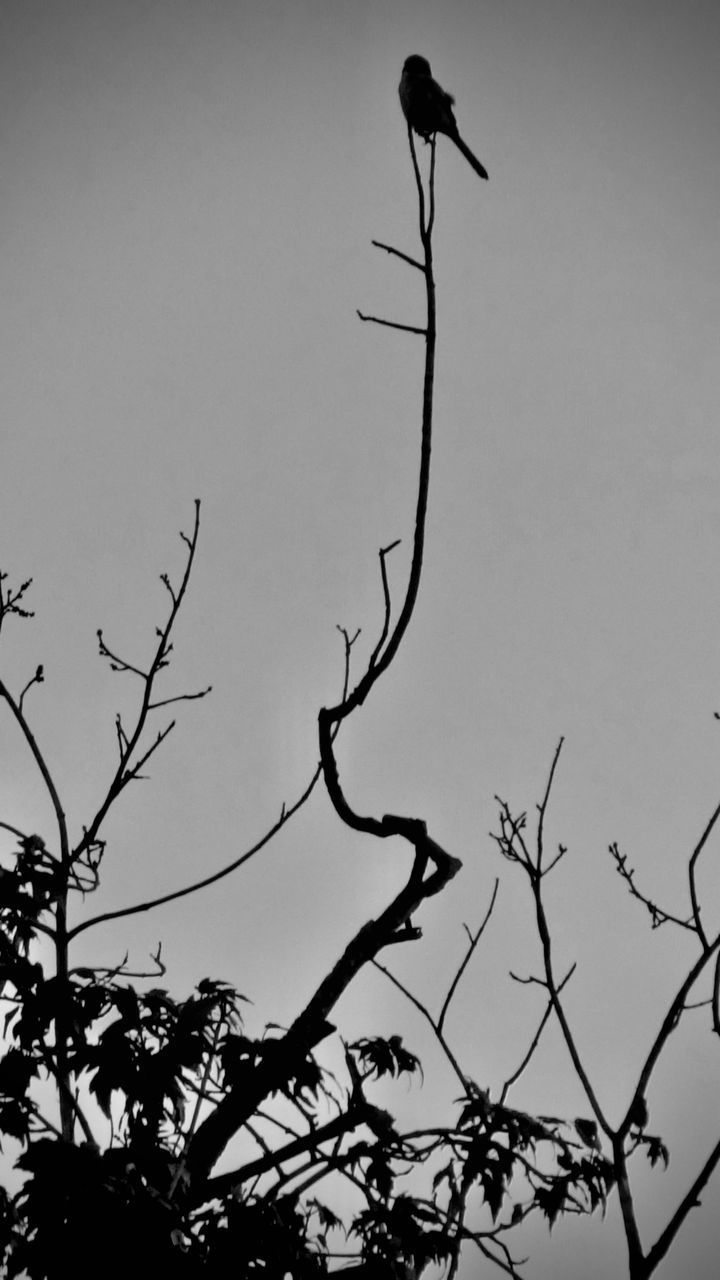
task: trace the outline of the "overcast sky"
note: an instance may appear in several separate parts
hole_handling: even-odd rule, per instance
[[[501,872],[498,911],[459,1001],[451,1029],[468,1073],[492,1089],[516,1066],[539,1015],[538,992],[510,984],[506,971],[538,972],[529,901],[491,844],[496,792],[523,809],[539,800],[556,741],[566,735],[549,833],[571,847],[549,897],[561,960],[579,962],[567,1003],[602,1100],[614,1120],[629,1100],[645,1050],[693,953],[686,938],[651,932],[615,877],[605,849],[617,838],[652,897],[685,913],[685,860],[720,795],[720,539],[718,170],[720,10],[714,0],[448,0],[444,3],[258,0],[1,0],[0,9],[1,568],[34,580],[35,619],[3,636],[5,673],[19,688],[42,660],[48,679],[27,704],[78,835],[114,763],[114,712],[130,706],[133,687],[97,660],[95,632],[141,666],[166,607],[158,573],[178,573],[196,496],[204,502],[197,564],[166,693],[214,684],[212,698],[180,708],[179,725],[145,783],[126,793],[107,828],[106,879],[92,910],[128,905],[217,868],[253,842],[302,788],[315,763],[317,707],[337,699],[343,664],[336,624],[362,629],[366,657],[382,620],[377,548],[401,536],[390,566],[396,601],[406,581],[418,462],[422,347],[419,338],[359,323],[355,308],[422,324],[422,294],[416,274],[370,246],[373,237],[417,253],[416,197],[396,88],[405,56],[421,52],[456,99],[461,132],[491,174],[482,184],[446,138],[438,144],[436,259],[439,319],[435,438],[424,580],[411,630],[391,671],[341,737],[347,794],[361,809],[416,813],[466,868],[423,915],[424,941],[392,960],[418,993],[438,1000],[463,949],[462,922],[477,923]],[[162,937],[172,989],[183,996],[202,975],[228,978],[256,1002],[256,1019],[288,1022],[357,927],[384,904],[406,867],[405,854],[347,834],[321,793],[265,854],[200,898],[84,936],[76,959],[115,964],[128,944],[138,966]],[[647,1183],[641,1227],[649,1240],[717,1135],[717,1052],[699,1031],[674,1045],[650,1099],[652,1127],[671,1143],[671,1173]],[[0,723],[0,817],[52,837],[51,813],[8,719]],[[425,1030],[376,974],[361,979],[338,1013],[346,1035],[403,1031],[411,1048],[426,1046]],[[515,1103],[572,1116],[584,1107],[552,1034]],[[711,1280],[720,1198],[717,1182],[661,1275]],[[587,1280],[621,1274],[615,1203],[607,1225],[577,1227]],[[537,1237],[533,1280],[575,1275],[579,1258],[559,1231]],[[705,861],[708,922],[720,888],[717,839]],[[456,1093],[431,1052],[438,1098]]]

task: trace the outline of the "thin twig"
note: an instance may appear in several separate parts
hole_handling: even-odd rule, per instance
[[[501,1089],[499,1101],[503,1104],[511,1088],[524,1073],[537,1048],[543,1031],[553,1012],[553,1002],[549,999],[536,1031],[524,1056],[516,1070],[506,1079]],[[566,975],[558,985],[557,991],[559,995],[575,971],[577,963],[573,963]],[[515,979],[519,982],[523,979]]]
[[[123,659],[116,654],[109,648],[104,639],[103,631],[100,627],[97,631],[98,646],[100,656],[109,660],[111,670],[118,672],[128,672],[136,675],[146,682],[149,677],[149,673],[144,671]]]
[[[418,327],[391,321],[372,315],[364,314],[358,308],[357,315],[362,321],[375,323],[379,325],[388,327],[425,336],[428,331],[424,328]]]
[[[696,885],[696,867],[699,857],[720,817],[720,803],[711,816],[690,858],[688,866],[689,888],[693,915],[698,935],[703,946],[708,947],[708,939],[701,921],[699,904]]]
[[[377,662],[388,634],[391,620],[391,601],[386,564],[386,557],[401,543],[401,539],[397,539],[386,547],[380,549],[379,554],[384,603],[384,617],[382,630],[380,636],[370,659],[369,667],[374,666]]]
[[[546,814],[556,770],[563,744],[565,738],[561,737],[556,748],[550,770],[544,795],[539,808],[539,813],[537,833],[537,870],[540,874],[542,870],[544,827]]]
[[[370,242],[375,246],[394,256],[399,258],[422,272],[426,271],[423,263],[415,259],[394,247],[374,239]]]
[[[421,1014],[431,1027],[456,1076],[464,1089],[467,1087],[467,1079],[436,1021],[424,1003],[411,991],[387,968],[374,957],[371,962],[403,995]]]
[[[699,915],[693,905],[693,918],[684,920],[660,907],[639,890],[635,882],[635,869],[627,865],[627,855],[621,853],[617,842],[613,842],[609,847],[609,851],[614,862],[616,871],[627,885],[630,895],[643,904],[650,915],[652,928],[656,929],[666,923],[671,923],[697,934]],[[691,878],[691,891],[693,882]],[[707,945],[706,939],[703,945]]]
[[[166,706],[177,702],[198,700],[203,698],[212,692],[213,686],[209,684],[207,687],[196,692],[177,695],[149,703],[148,709],[152,710]]]
[[[44,669],[42,665],[39,665],[34,674],[26,684],[19,696],[18,703],[19,710],[22,712],[24,699],[29,690],[35,685],[44,682]]]
[[[468,932],[470,942],[465,956],[458,969],[451,983],[437,1020],[437,1029],[441,1034],[449,1007],[460,981],[488,923],[495,905],[499,887],[499,879],[496,878],[493,889],[490,902],[485,915],[474,935]]]
[[[542,948],[546,987],[576,1074],[584,1090],[590,1106],[599,1125],[610,1138],[614,1137],[614,1131],[608,1122],[581,1058],[560,997],[560,993],[554,974],[551,937],[542,895],[544,838],[544,828],[547,811],[558,762],[564,739],[561,738],[555,750],[543,798],[538,807],[538,817],[535,858],[531,859],[523,840],[521,846],[523,851],[522,855],[515,851],[514,860],[522,864],[529,878],[535,905],[536,924]],[[510,821],[511,834],[507,836],[505,823],[501,816],[503,830],[499,840],[509,842],[510,849],[522,825],[521,819]]]

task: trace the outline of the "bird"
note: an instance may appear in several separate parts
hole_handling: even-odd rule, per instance
[[[420,55],[410,55],[404,62],[399,92],[402,109],[409,126],[427,141],[436,133],[443,133],[452,140],[478,175],[484,179],[488,179],[488,173],[460,136],[453,109],[454,98],[439,85],[432,76],[429,61]]]

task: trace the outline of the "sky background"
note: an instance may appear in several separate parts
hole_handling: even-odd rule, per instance
[[[196,496],[204,503],[197,563],[164,693],[214,685],[212,698],[179,708],[179,724],[145,782],[127,792],[107,825],[106,874],[92,913],[169,891],[219,867],[253,843],[303,787],[315,763],[317,707],[336,701],[343,672],[337,625],[363,629],[357,660],[370,653],[383,617],[377,548],[402,537],[389,565],[396,602],[406,583],[418,468],[422,343],[414,336],[359,323],[355,309],[422,324],[420,278],[370,245],[373,237],[417,253],[415,189],[396,89],[404,57],[421,52],[456,99],[460,129],[491,175],[482,184],[447,139],[438,144],[436,255],[439,324],[433,465],[423,584],[411,629],[393,667],[342,736],[339,754],[348,796],[360,810],[416,813],[465,870],[422,914],[423,941],[390,958],[398,974],[437,1006],[463,952],[462,921],[476,925],[501,874],[497,909],[448,1027],[468,1075],[495,1089],[520,1060],[541,1011],[538,989],[514,986],[507,972],[539,972],[526,887],[494,851],[495,794],[529,810],[541,796],[556,741],[566,735],[548,833],[571,848],[547,889],[560,963],[579,962],[566,1004],[601,1099],[614,1120],[626,1105],[651,1038],[694,952],[689,938],[651,931],[613,872],[606,846],[617,838],[651,897],[684,914],[686,859],[720,796],[720,542],[718,161],[720,10],[712,0],[505,0],[470,3],[231,0],[1,0],[0,5],[0,566],[18,580],[33,575],[35,619],[3,634],[4,677],[20,689],[40,661],[47,677],[27,706],[77,837],[115,763],[114,713],[132,706],[132,678],[112,675],[96,656],[96,628],[129,660],[143,665],[166,607],[159,572],[178,573]],[[406,853],[344,831],[321,792],[263,854],[201,897],[83,935],[75,962],[117,963],[128,945],[137,968],[162,938],[170,988],[182,996],[204,975],[228,978],[255,1001],[256,1022],[288,1023],[358,926],[380,910],[408,867]],[[650,1097],[651,1125],[671,1146],[671,1172],[643,1181],[640,1230],[649,1244],[718,1134],[717,1053],[698,1013],[671,1045]],[[379,974],[366,973],[343,1002],[337,1020],[346,1036],[396,1032],[425,1057],[430,1091],[400,1097],[416,1119],[457,1094],[420,1022]],[[613,1200],[607,1221],[533,1233],[531,1279],[621,1275],[624,1255]],[[0,818],[51,839],[53,818],[9,718],[0,721]],[[516,1105],[570,1116],[587,1112],[553,1032],[512,1100]],[[659,1275],[715,1277],[720,1182],[716,1181]],[[720,923],[719,835],[702,864],[707,923]]]

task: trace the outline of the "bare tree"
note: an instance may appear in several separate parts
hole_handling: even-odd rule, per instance
[[[620,1168],[559,1120],[540,1120],[507,1106],[508,1079],[494,1101],[461,1067],[444,1032],[448,1009],[494,905],[494,895],[435,1018],[410,992],[442,1046],[461,1091],[451,1122],[403,1133],[371,1096],[373,1081],[420,1069],[399,1036],[344,1041],[333,1023],[339,999],[363,969],[373,964],[387,947],[419,941],[421,908],[460,870],[460,862],[432,837],[422,816],[360,814],[341,781],[334,745],[338,733],[370,695],[397,656],[411,620],[421,583],[430,474],[436,321],[433,233],[435,219],[434,138],[426,183],[409,133],[419,210],[419,258],[377,241],[376,246],[423,275],[426,319],[418,326],[362,314],[361,319],[423,337],[425,354],[421,410],[420,464],[411,567],[401,602],[394,608],[386,562],[396,542],[378,553],[384,608],[381,630],[360,676],[353,674],[355,635],[343,628],[345,671],[340,699],[318,715],[319,759],[302,792],[255,843],[203,878],[107,912],[87,912],[108,852],[103,832],[109,811],[146,770],[174,727],[176,709],[211,692],[167,690],[175,624],[186,595],[199,540],[200,503],[190,533],[182,533],[186,559],[179,583],[160,575],[169,603],[145,666],[130,662],[99,632],[99,653],[115,674],[135,682],[138,693],[134,717],[115,719],[117,762],[92,812],[81,825],[71,821],[28,714],[29,695],[45,678],[40,666],[17,693],[0,678],[0,698],[51,801],[55,830],[42,835],[22,830],[7,817],[0,825],[16,840],[15,856],[0,876],[0,962],[3,984],[5,1049],[0,1065],[0,1131],[21,1144],[22,1189],[0,1195],[1,1244],[7,1274],[52,1277],[71,1268],[74,1277],[116,1274],[200,1276],[318,1277],[345,1263],[355,1263],[357,1277],[417,1277],[430,1262],[445,1262],[455,1274],[465,1242],[509,1275],[518,1274],[508,1236],[531,1213],[587,1212],[602,1204]],[[342,825],[373,839],[399,838],[412,853],[407,877],[376,918],[364,922],[286,1030],[270,1027],[259,1037],[249,1035],[243,1019],[243,998],[231,984],[206,978],[181,1002],[155,983],[166,973],[160,947],[146,972],[133,971],[126,955],[114,966],[73,966],[73,942],[104,923],[157,909],[239,871],[297,813],[321,781]],[[29,580],[14,589],[1,577],[0,629],[11,620],[27,620]],[[515,849],[522,829],[507,816],[503,853],[525,867],[540,905],[541,865]],[[547,1008],[513,1079],[526,1067],[550,1012],[564,1016],[547,946]],[[342,1249],[333,1197],[338,1184],[349,1187],[359,1203]],[[331,1072],[317,1052],[331,1037],[340,1052],[341,1070]],[[706,962],[719,946],[705,939],[696,905],[693,919]],[[613,1141],[622,1152],[633,1124],[630,1113]],[[634,1103],[642,1100],[654,1059],[640,1079]],[[41,961],[38,940],[49,946],[53,963]]]
[[[615,842],[608,848],[615,867],[631,896],[645,907],[653,930],[669,925],[695,937],[698,953],[669,997],[662,1021],[638,1065],[636,1083],[618,1123],[612,1124],[601,1100],[599,1087],[585,1063],[563,1001],[562,990],[573,975],[575,965],[560,978],[554,962],[552,930],[544,898],[544,882],[568,851],[561,843],[548,858],[546,828],[549,802],[562,748],[562,739],[556,749],[533,831],[529,831],[526,813],[514,814],[506,802],[500,801],[499,830],[494,837],[503,857],[525,875],[530,892],[542,958],[542,975],[515,980],[537,985],[546,993],[547,1009],[556,1020],[575,1073],[585,1095],[591,1116],[575,1120],[576,1133],[591,1150],[602,1151],[612,1170],[612,1181],[616,1184],[626,1245],[630,1280],[647,1280],[663,1261],[720,1161],[720,1137],[715,1137],[689,1186],[680,1196],[664,1227],[650,1245],[643,1243],[634,1194],[632,1170],[641,1154],[653,1165],[668,1165],[668,1150],[661,1137],[648,1133],[649,1111],[648,1099],[653,1075],[672,1036],[682,1028],[689,1008],[707,1007],[711,1034],[720,1034],[720,932],[708,932],[704,923],[697,883],[698,862],[720,817],[720,805],[715,809],[687,861],[688,908],[684,914],[661,907],[638,887],[635,871]],[[694,999],[699,983],[709,977],[709,992]]]

